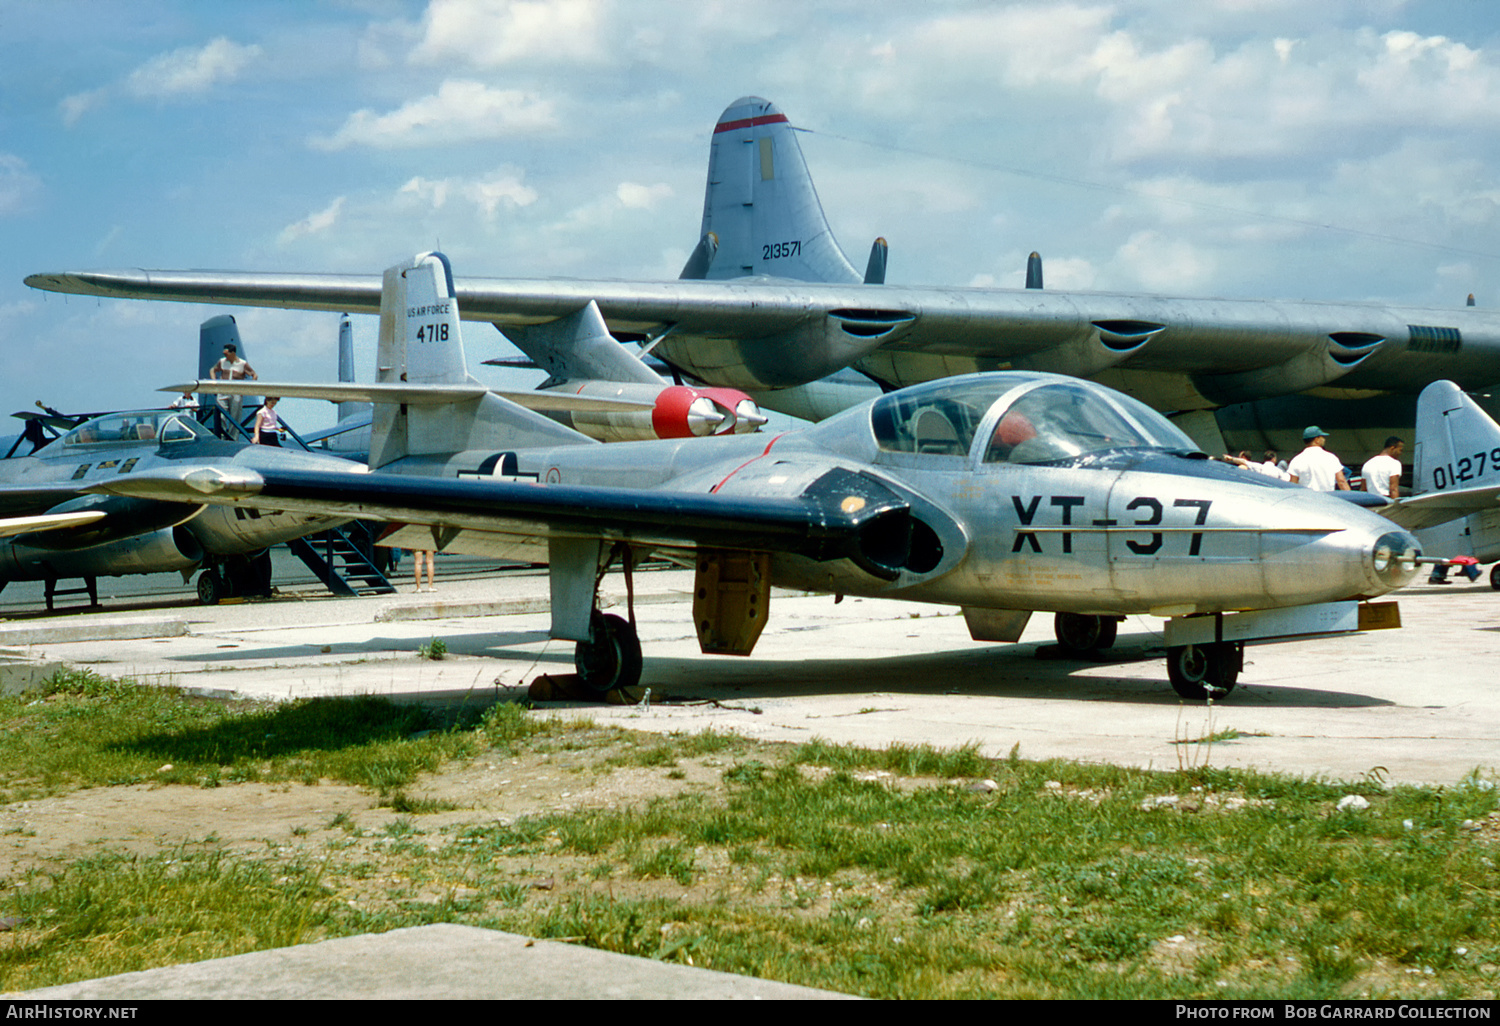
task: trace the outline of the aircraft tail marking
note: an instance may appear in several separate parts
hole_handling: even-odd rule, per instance
[[[485,387],[468,373],[450,263],[442,253],[425,253],[385,271],[382,290],[376,382],[391,384]],[[373,470],[407,456],[445,454],[477,449],[587,443],[593,441],[547,417],[487,392],[472,399],[438,405],[377,402],[374,409],[369,464]]]
[[[713,132],[700,240],[713,234],[718,248],[710,253],[701,241],[682,276],[720,280],[759,275],[816,282],[859,283],[864,280],[839,247],[828,224],[794,132],[786,116],[773,103],[757,97],[742,97],[724,111]]]
[[[1441,380],[1427,386],[1418,397],[1415,451],[1415,490],[1419,492],[1450,491],[1500,483],[1500,425],[1451,381]]]

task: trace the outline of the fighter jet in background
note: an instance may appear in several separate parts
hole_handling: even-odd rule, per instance
[[[549,563],[553,637],[576,641],[575,663],[584,685],[602,691],[636,683],[643,659],[633,620],[598,611],[597,584],[612,563],[629,570],[650,552],[695,567],[694,623],[704,652],[749,655],[766,621],[772,585],[826,593],[896,598],[960,606],[975,640],[1015,641],[1034,610],[1054,611],[1057,638],[1072,649],[1109,647],[1119,618],[1134,612],[1167,617],[1168,675],[1181,695],[1225,694],[1238,680],[1245,641],[1359,626],[1362,600],[1409,582],[1420,551],[1411,535],[1353,503],[1209,461],[1170,423],[1141,403],[1096,384],[1039,372],[966,375],[898,390],[800,433],[603,444],[483,389],[468,375],[453,281],[445,257],[428,253],[385,272],[376,382],[361,389],[376,411],[368,470],[167,465],[102,481],[93,490],[141,499],[209,502],[239,511],[275,509],[389,521],[383,543]],[[320,385],[224,384],[317,398]]]
[[[764,405],[777,409],[774,390],[789,390],[801,413],[822,413],[857,394],[845,381],[830,404],[828,390],[811,384],[851,367],[886,390],[955,374],[1005,369],[1061,373],[1100,381],[1172,415],[1208,451],[1225,451],[1211,410],[1310,390],[1338,398],[1412,392],[1440,377],[1476,389],[1500,380],[1500,313],[1475,307],[1444,309],[1242,299],[1185,299],[1044,289],[917,287],[886,284],[887,246],[877,239],[862,275],[834,241],[788,118],[770,101],[747,96],[727,108],[713,130],[701,238],[678,281],[463,278],[454,283],[466,317],[525,332],[564,323],[594,303],[615,336],[653,343],[652,352],[689,380],[749,391]],[[130,270],[41,273],[26,278],[32,287],[74,294],[372,313],[379,311],[382,279],[375,275]]]
[[[0,459],[0,578],[0,587],[12,580],[44,580],[49,610],[59,580],[81,578],[96,603],[96,577],[178,571],[186,577],[202,566],[197,586],[200,599],[208,605],[227,595],[263,590],[269,583],[268,547],[335,526],[346,518],[317,513],[209,508],[189,500],[165,502],[86,493],[89,487],[107,479],[156,466],[186,467],[206,464],[265,468],[273,464],[311,469],[356,466],[338,458],[220,440],[195,419],[191,411],[155,409],[111,413],[87,420],[33,455]]]

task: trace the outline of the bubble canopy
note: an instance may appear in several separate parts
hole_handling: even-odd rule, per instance
[[[992,373],[947,378],[904,389],[876,400],[870,408],[871,425],[879,448],[886,451],[961,457],[972,453],[983,462],[1028,464],[1061,461],[1100,452],[1130,449],[1198,450],[1192,440],[1153,409],[1116,391],[1082,380],[1050,375],[1011,373]]]
[[[61,438],[60,443],[63,447],[87,446],[124,443],[189,441],[199,438],[212,438],[212,434],[189,415],[170,410],[141,410],[109,414],[91,420],[70,431]]]

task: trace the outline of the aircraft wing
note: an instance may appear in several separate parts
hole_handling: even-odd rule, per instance
[[[818,561],[845,557],[861,561],[862,547],[908,516],[909,506],[886,488],[864,484],[860,474],[833,468],[799,498],[732,497],[712,494],[553,484],[491,479],[443,479],[413,475],[371,473],[356,467],[347,472],[265,471],[198,466],[121,475],[91,487],[88,491],[175,502],[193,502],[318,513],[536,540],[555,537],[591,538],[668,548],[717,547],[798,554]],[[850,502],[848,496],[864,492],[868,501]]]
[[[272,395],[284,398],[305,398],[344,402],[352,401],[415,405],[440,405],[477,399],[486,394],[495,394],[525,408],[541,411],[608,413],[650,409],[652,404],[631,400],[583,396],[554,392],[494,390],[479,383],[455,385],[400,383],[282,383],[251,379],[227,380],[206,379],[159,388],[163,392],[182,393],[190,391],[213,395]]]
[[[96,522],[108,516],[104,511],[80,511],[75,512],[4,518],[0,518],[0,536],[7,537],[38,532],[78,527]]]
[[[66,481],[31,485],[0,485],[0,517],[13,516],[29,516],[42,514],[58,504],[77,498],[80,494],[79,482]]]
[[[1327,386],[1408,391],[1437,371],[1470,388],[1500,380],[1500,313],[1482,308],[1441,309],[1243,299],[1177,299],[1157,296],[1033,289],[928,287],[805,282],[763,278],[661,281],[459,278],[454,282],[462,317],[508,327],[540,324],[573,314],[595,300],[612,333],[660,338],[654,352],[672,365],[714,385],[759,389],[798,386],[854,364],[887,384],[900,385],[973,370],[1032,369],[1099,378],[1166,409],[1203,408]],[[122,270],[43,273],[26,277],[27,285],[49,291],[110,297],[370,313],[379,313],[380,275]]]
[[[1472,514],[1500,508],[1500,486],[1492,485],[1473,488],[1432,492],[1399,500],[1376,510],[1407,530],[1418,530],[1435,526]]]
[[[311,444],[354,431],[370,428],[373,421],[372,411],[367,410],[342,419],[332,427],[301,434],[302,441]]]

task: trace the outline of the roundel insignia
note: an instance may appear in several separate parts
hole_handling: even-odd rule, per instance
[[[847,514],[853,514],[858,512],[864,508],[866,504],[866,500],[859,496],[850,495],[846,497],[840,505],[840,510]]]

